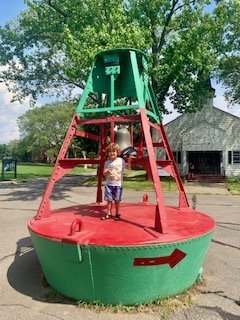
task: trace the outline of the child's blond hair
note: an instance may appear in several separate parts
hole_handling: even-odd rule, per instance
[[[108,156],[110,151],[117,151],[117,155],[120,156],[121,150],[118,144],[114,143],[110,143],[105,150],[106,156]]]

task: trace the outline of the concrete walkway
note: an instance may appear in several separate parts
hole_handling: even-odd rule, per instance
[[[230,195],[230,193],[226,187],[224,183],[208,183],[190,182],[186,182],[184,185],[185,192],[188,194],[203,194],[210,195],[208,194],[217,195]]]
[[[1,223],[0,242],[0,319],[13,320],[48,320],[52,319],[69,320],[157,320],[161,319],[158,313],[113,313],[111,309],[99,312],[92,311],[87,308],[77,307],[74,301],[60,297],[49,297],[49,289],[43,281],[42,271],[35,253],[27,228],[28,220],[35,215],[41,199],[43,191],[46,186],[46,180],[40,180],[21,183],[12,183],[8,182],[0,183],[0,219]],[[239,263],[240,259],[240,197],[222,193],[222,188],[210,188],[206,195],[203,186],[187,186],[186,190],[190,201],[193,194],[196,195],[196,203],[197,209],[212,216],[217,221],[217,229],[205,262],[203,275],[206,286],[205,292],[197,295],[195,299],[195,303],[192,307],[180,310],[168,318],[172,320],[224,320],[240,320],[240,293],[239,289],[240,277]],[[87,203],[95,201],[96,188],[81,186],[81,181],[66,177],[56,185],[52,198],[52,208],[65,207],[80,203]],[[124,200],[128,202],[141,200],[144,193],[124,189]],[[176,204],[178,200],[178,195],[174,193],[165,193],[166,204]],[[154,199],[154,195],[151,191],[148,198]]]

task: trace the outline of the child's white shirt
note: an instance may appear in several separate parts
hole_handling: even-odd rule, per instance
[[[112,186],[117,186],[122,187],[123,179],[123,173],[124,169],[127,165],[125,161],[122,158],[118,157],[114,160],[106,160],[104,165],[104,169],[108,169],[111,171],[110,173],[106,175],[106,184]]]

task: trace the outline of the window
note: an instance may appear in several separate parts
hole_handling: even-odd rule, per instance
[[[233,151],[233,163],[240,163],[240,151]]]
[[[228,164],[240,164],[240,151],[228,151]]]

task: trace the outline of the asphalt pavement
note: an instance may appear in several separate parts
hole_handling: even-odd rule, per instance
[[[0,182],[0,303],[0,319],[13,320],[47,320],[52,319],[73,320],[156,320],[162,319],[158,313],[132,313],[114,312],[110,309],[98,312],[82,307],[77,307],[75,301],[56,296],[50,296],[51,292],[44,280],[43,275],[28,232],[27,225],[29,219],[35,215],[42,197],[43,192],[46,186],[46,179],[24,182]],[[228,320],[240,320],[240,196],[230,195],[223,185],[195,185],[187,184],[186,190],[190,204],[196,206],[197,210],[208,214],[216,220],[217,228],[204,264],[203,278],[205,285],[205,290],[196,294],[193,306],[179,310],[170,316],[170,320],[217,320],[221,319]],[[81,178],[64,177],[56,186],[51,200],[52,208],[60,208],[82,203],[89,203],[95,201],[96,188],[81,186]],[[128,202],[141,200],[144,193],[124,189],[124,201]],[[166,204],[173,205],[178,203],[178,195],[174,193],[165,193]],[[154,194],[149,192],[149,199],[154,201]]]

